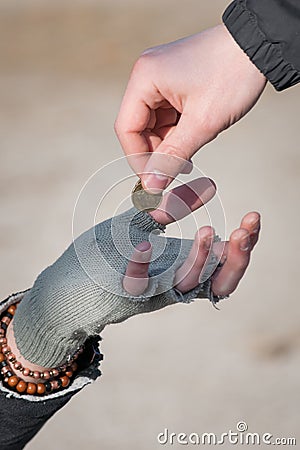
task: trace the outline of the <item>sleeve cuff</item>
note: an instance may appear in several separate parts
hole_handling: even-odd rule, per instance
[[[225,11],[222,18],[225,25],[230,33],[238,44],[244,51],[255,65],[262,72],[275,88],[277,91],[281,91],[300,82],[300,74],[291,63],[284,59],[281,49],[281,44],[270,42],[258,25],[256,15],[246,8],[246,0],[238,0],[230,4]]]

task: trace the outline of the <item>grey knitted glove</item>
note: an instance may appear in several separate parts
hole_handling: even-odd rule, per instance
[[[77,348],[83,344],[87,337],[100,333],[107,324],[121,322],[137,314],[154,311],[177,302],[190,302],[194,297],[211,298],[209,279],[188,293],[182,295],[172,287],[176,270],[186,258],[192,246],[192,240],[182,240],[174,238],[166,238],[160,234],[165,228],[147,214],[132,208],[125,213],[100,223],[77,238],[56,262],[41,273],[36,280],[33,287],[25,295],[16,312],[13,323],[16,342],[21,353],[27,360],[45,367],[53,367],[65,362],[68,355],[72,355]],[[151,242],[153,250],[149,271],[150,278],[148,288],[141,296],[132,297],[123,289],[122,281],[128,261],[132,255],[136,245],[147,240]],[[213,271],[215,263],[213,257],[207,267],[207,271]]]

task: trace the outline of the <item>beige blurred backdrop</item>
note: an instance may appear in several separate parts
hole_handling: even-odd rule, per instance
[[[157,434],[167,428],[172,432],[220,433],[235,430],[238,421],[246,420],[250,432],[268,432],[277,437],[297,437],[300,444],[299,424],[300,312],[298,289],[299,273],[299,236],[300,220],[298,199],[300,167],[299,138],[299,111],[300,87],[296,86],[279,95],[269,86],[260,102],[248,116],[198,153],[194,161],[202,171],[216,181],[225,211],[228,231],[236,227],[245,211],[261,211],[263,227],[260,242],[254,253],[250,267],[237,292],[216,311],[206,300],[170,307],[154,314],[137,317],[104,331],[102,349],[106,356],[102,366],[103,376],[93,385],[85,389],[48,422],[28,446],[30,450],[98,449],[149,450],[158,449]],[[93,171],[123,154],[112,129],[132,64],[144,48],[194,33],[218,23],[227,1],[171,0],[144,2],[136,0],[55,0],[1,1],[0,7],[0,184],[1,298],[30,286],[39,272],[57,258],[72,240],[72,212],[80,190]],[[108,205],[105,215],[113,214]]]

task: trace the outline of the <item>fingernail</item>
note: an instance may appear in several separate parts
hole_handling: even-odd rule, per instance
[[[217,189],[217,187],[214,181],[215,180],[213,180],[210,178],[208,178],[211,183],[215,189],[216,191]]]
[[[141,252],[144,252],[150,249],[151,247],[151,246],[150,242],[146,241],[142,241],[144,242],[139,243],[136,247],[137,250]]]
[[[183,174],[190,174],[193,169],[193,163],[191,159],[190,159],[186,161],[185,161],[182,166],[180,170],[180,173]]]
[[[135,253],[131,256],[131,260],[132,262],[143,263],[149,263],[151,259],[151,255],[152,251],[151,243],[147,241],[144,241],[140,243],[135,247]]]
[[[154,169],[151,174],[146,175],[142,177],[142,181],[144,188],[152,193],[159,193],[167,187],[169,183],[169,177],[168,177],[159,171],[155,169]]]
[[[250,244],[250,242],[249,235],[246,236],[241,240],[240,244],[240,248],[242,251],[246,251],[249,250]]]
[[[206,238],[204,242],[204,246],[207,251],[210,251],[212,244],[212,238],[210,237],[208,238]]]

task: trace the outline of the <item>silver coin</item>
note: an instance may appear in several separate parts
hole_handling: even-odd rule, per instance
[[[149,212],[153,211],[158,208],[161,202],[163,194],[162,193],[154,194],[147,192],[142,186],[141,179],[135,185],[132,191],[131,196],[132,202],[135,207],[140,211]]]

